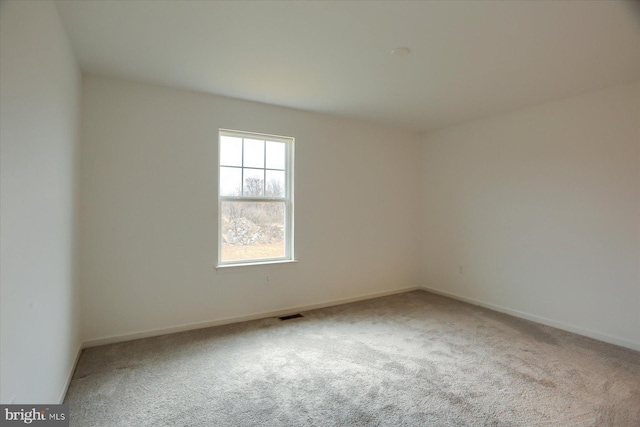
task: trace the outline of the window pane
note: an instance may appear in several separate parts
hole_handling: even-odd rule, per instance
[[[285,171],[276,171],[266,170],[266,181],[265,196],[270,197],[285,197]]]
[[[221,136],[220,141],[220,165],[227,166],[242,166],[242,138],[233,137],[225,136]]]
[[[244,166],[249,167],[264,168],[264,140],[244,139]]]
[[[242,188],[242,168],[220,167],[220,196],[240,196]]]
[[[221,223],[222,227],[221,256],[221,261],[234,261],[285,257],[285,202],[232,202],[222,201]]]
[[[266,167],[272,169],[285,169],[285,144],[280,142],[266,141]]]
[[[264,190],[264,169],[249,169],[245,168],[244,171],[243,196],[248,197],[260,197],[264,196],[263,190]]]

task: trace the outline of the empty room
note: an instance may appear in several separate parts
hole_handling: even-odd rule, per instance
[[[632,1],[377,1],[1,0],[0,5],[0,315],[0,425],[115,426],[640,426],[640,5]]]

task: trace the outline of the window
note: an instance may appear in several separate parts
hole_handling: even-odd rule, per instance
[[[285,261],[293,261],[293,184],[294,138],[283,137],[227,130],[220,129],[219,134],[219,187],[218,266]]]

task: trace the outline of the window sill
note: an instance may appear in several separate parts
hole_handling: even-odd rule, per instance
[[[274,265],[275,266],[279,265],[297,263],[299,260],[279,260],[275,261],[255,262],[248,263],[230,264],[215,265],[215,269],[220,272],[225,271],[237,270],[246,267],[261,267]]]

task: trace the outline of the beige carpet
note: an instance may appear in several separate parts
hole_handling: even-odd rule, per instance
[[[640,426],[640,353],[512,317],[422,291],[418,291],[302,313],[305,317],[286,321],[267,319],[87,349],[83,351],[65,402],[70,404],[71,426],[485,426]]]

